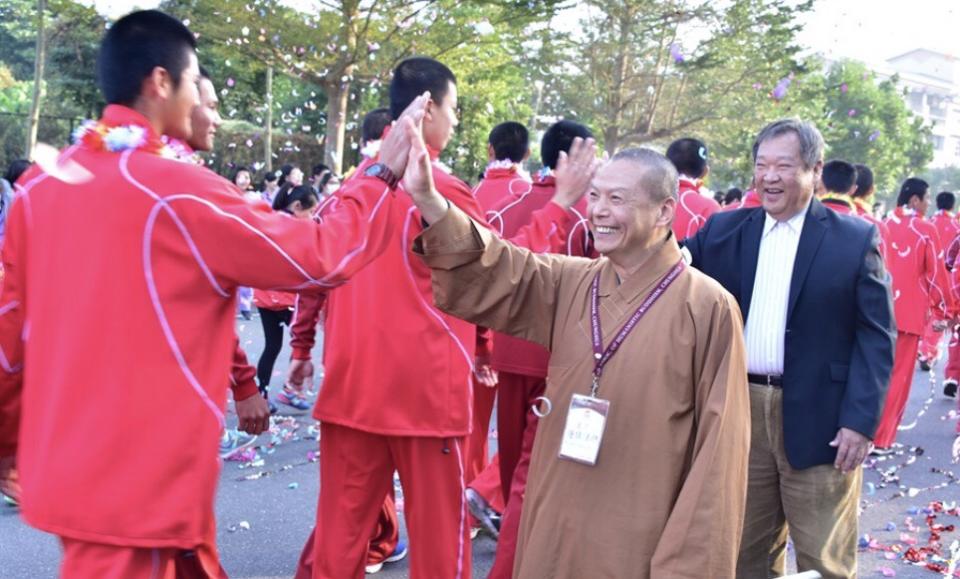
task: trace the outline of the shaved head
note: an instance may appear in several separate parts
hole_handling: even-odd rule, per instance
[[[637,171],[636,190],[644,192],[652,202],[657,203],[678,195],[678,174],[676,169],[669,159],[663,155],[651,149],[643,148],[631,148],[619,152],[612,157],[611,164],[628,163]]]

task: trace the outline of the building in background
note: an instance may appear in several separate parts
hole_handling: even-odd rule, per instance
[[[931,126],[934,151],[934,158],[929,167],[935,168],[960,165],[960,58],[931,50],[919,48],[889,59],[876,71],[882,78],[898,74],[900,86],[907,90],[906,99],[909,108]]]

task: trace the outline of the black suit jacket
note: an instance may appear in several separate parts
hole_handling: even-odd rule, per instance
[[[876,227],[860,218],[838,214],[814,199],[805,218],[793,269],[789,294],[784,357],[783,392],[784,443],[788,461],[796,469],[834,462],[837,450],[828,445],[842,426],[873,438],[883,406],[893,364],[896,335],[889,278],[878,250],[879,234]],[[749,316],[765,213],[761,207],[714,214],[697,234],[684,242],[692,257],[692,265],[721,283],[739,302],[745,323]]]

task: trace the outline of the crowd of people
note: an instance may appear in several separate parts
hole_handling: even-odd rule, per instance
[[[929,370],[949,334],[943,395],[956,398],[959,375],[960,233],[953,192],[936,195],[937,213],[926,220],[930,186],[920,178],[905,179],[889,216],[874,215],[874,178],[869,166],[824,158],[825,141],[812,122],[780,119],[760,129],[753,148],[754,176],[749,186],[716,195],[704,187],[711,159],[707,142],[678,138],[665,152],[633,147],[601,159],[590,127],[561,119],[544,131],[537,174],[527,174],[531,135],[521,122],[501,122],[489,134],[489,165],[473,189],[438,161],[457,128],[457,76],[438,60],[413,56],[396,65],[386,107],[365,115],[361,163],[342,178],[325,165],[265,172],[235,166],[228,181],[203,166],[220,124],[216,86],[197,60],[197,40],[184,24],[160,11],[138,11],[119,19],[105,34],[98,59],[98,81],[108,104],[100,120],[85,124],[55,163],[17,163],[7,172],[3,197],[3,280],[0,313],[0,490],[30,524],[61,537],[63,577],[226,577],[216,549],[213,504],[221,459],[236,454],[268,429],[279,404],[308,411],[320,422],[317,519],[297,564],[296,577],[356,578],[408,556],[412,578],[471,576],[471,540],[481,528],[499,541],[490,577],[778,577],[784,574],[788,535],[793,541],[798,569],[830,578],[855,577],[862,464],[868,455],[892,453],[918,361]],[[249,363],[236,335],[236,314],[250,320],[255,305],[266,340],[256,367]],[[281,385],[270,388],[276,361],[288,333],[293,357]],[[322,386],[315,396],[314,348],[319,325],[324,335]],[[401,541],[393,473],[404,484],[406,541]],[[499,451],[489,458],[488,435],[494,407]],[[237,428],[226,427],[227,390],[235,401]],[[61,298],[63,279],[75,289],[69,304]]]

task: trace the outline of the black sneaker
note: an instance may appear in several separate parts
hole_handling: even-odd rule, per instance
[[[932,368],[931,364],[926,360],[922,359],[919,362],[920,367],[923,372],[930,372]]]
[[[946,380],[943,384],[943,393],[946,397],[951,398],[956,398],[958,391],[958,382],[951,380]]]
[[[465,492],[465,495],[470,512],[477,520],[480,524],[482,529],[496,540],[499,536],[500,516],[495,510],[491,508],[485,499],[473,489],[468,487]]]

